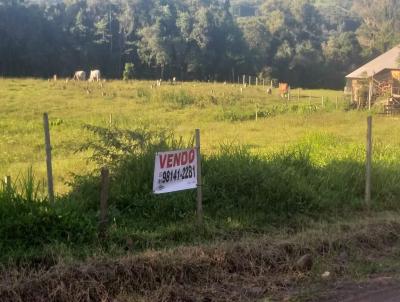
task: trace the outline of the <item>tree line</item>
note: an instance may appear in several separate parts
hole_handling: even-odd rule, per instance
[[[345,75],[356,67],[400,42],[400,2],[392,0],[257,0],[257,14],[249,17],[233,17],[230,0],[38,0],[34,1],[12,0],[1,0],[0,5],[0,76],[25,76],[48,77],[53,75],[70,76],[76,70],[100,69],[105,76],[120,79],[127,63],[137,79],[175,78],[185,80],[236,81],[244,74],[270,79],[275,78],[295,86],[312,87],[343,87]]]

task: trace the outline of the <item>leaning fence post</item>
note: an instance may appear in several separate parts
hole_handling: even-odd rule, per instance
[[[48,191],[48,196],[50,203],[54,203],[54,191],[53,180],[52,165],[51,150],[50,133],[49,126],[48,113],[44,113],[43,116],[44,130],[45,138],[46,160],[47,169]]]
[[[203,215],[202,194],[202,179],[201,158],[201,152],[200,133],[200,129],[196,129],[195,131],[196,139],[197,162],[197,220],[198,224],[202,224],[203,222]]]
[[[368,116],[367,121],[367,132],[366,153],[366,177],[365,198],[365,202],[367,206],[369,206],[371,202],[371,175],[372,155],[372,116]]]
[[[109,170],[106,168],[102,168],[101,171],[101,184],[100,205],[100,213],[99,232],[100,236],[104,237],[106,233],[107,227],[107,217],[108,205],[109,183]]]

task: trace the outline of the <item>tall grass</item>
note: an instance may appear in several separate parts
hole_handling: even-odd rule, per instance
[[[351,153],[341,159],[326,160],[322,158],[318,161],[321,144],[325,144],[323,148],[331,144],[331,139],[321,143],[321,137],[317,136],[308,141],[297,144],[285,150],[271,155],[255,154],[248,147],[233,145],[222,145],[218,152],[204,156],[204,204],[207,220],[220,222],[235,221],[244,228],[263,227],[271,225],[291,224],[292,219],[295,225],[297,217],[305,216],[316,220],[323,219],[330,219],[336,215],[344,216],[363,209],[364,179],[364,163]],[[192,145],[192,141],[176,140],[172,134],[163,132],[159,135],[153,132],[147,135],[149,143],[144,145],[136,143],[139,131],[133,131],[136,135],[128,134],[133,139],[122,144],[120,139],[115,139],[122,134],[114,129],[106,129],[90,128],[101,136],[99,145],[91,146],[96,148],[93,159],[100,165],[108,165],[112,170],[111,203],[118,220],[123,224],[127,223],[134,228],[144,228],[151,231],[160,230],[172,224],[191,222],[194,216],[195,194],[190,191],[156,196],[151,193],[154,158],[154,152],[161,150],[183,148]],[[377,209],[397,208],[395,201],[400,195],[397,191],[400,172],[395,172],[395,165],[385,164],[378,161],[375,164],[373,189]],[[98,198],[98,185],[97,174],[90,177],[78,178],[72,196],[78,200],[87,199],[95,208]],[[113,156],[103,150],[113,150],[117,141],[123,151]],[[131,152],[126,145],[141,147]],[[112,140],[113,148],[103,149],[102,145],[109,145]],[[95,191],[95,195],[86,194]],[[127,220],[123,217],[135,217]]]

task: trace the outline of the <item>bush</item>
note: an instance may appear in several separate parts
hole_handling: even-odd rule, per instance
[[[123,73],[123,80],[126,80],[124,81],[130,80],[134,78],[134,64],[132,63],[125,63],[125,65]]]

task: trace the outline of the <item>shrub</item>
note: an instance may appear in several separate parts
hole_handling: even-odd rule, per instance
[[[128,81],[126,80],[130,80],[134,78],[134,64],[132,63],[125,63],[125,67],[123,73],[123,80]]]

